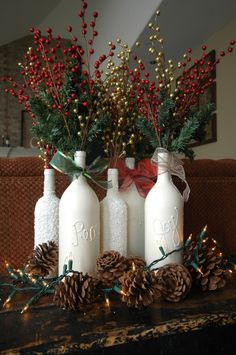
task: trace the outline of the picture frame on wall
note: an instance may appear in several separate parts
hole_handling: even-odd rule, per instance
[[[189,147],[195,147],[218,141],[217,140],[217,126],[216,113],[215,113],[211,116],[210,121],[206,126],[205,131],[205,138],[203,142],[195,141],[193,139],[191,143],[190,141]]]
[[[28,112],[24,110],[22,110],[21,113],[21,146],[25,148],[33,148],[37,147],[37,141],[33,137],[31,132],[32,124],[32,120]]]

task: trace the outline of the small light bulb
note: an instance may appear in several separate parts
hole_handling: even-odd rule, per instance
[[[3,305],[3,308],[10,302],[11,298],[9,296],[5,301]]]
[[[110,301],[108,296],[106,294],[105,298],[105,302],[107,307],[110,308]]]
[[[203,274],[203,273],[201,269],[199,268],[197,270],[202,276]]]
[[[29,306],[27,305],[22,309],[21,314],[22,314],[26,311],[28,310]]]

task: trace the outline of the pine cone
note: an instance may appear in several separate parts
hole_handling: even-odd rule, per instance
[[[210,246],[204,243],[199,247],[198,243],[196,241],[192,241],[187,249],[184,253],[184,263],[191,273],[195,284],[201,287],[202,291],[212,291],[216,290],[225,286],[227,281],[226,281],[229,276],[229,271],[225,268],[223,256],[221,252],[220,253],[215,244]],[[191,265],[192,261],[199,268],[197,269],[192,267]],[[196,257],[196,253],[198,256],[198,262],[195,261]]]
[[[153,303],[155,299],[159,298],[161,295],[158,284],[157,285],[154,272],[147,270],[143,270],[140,268],[133,271],[131,270],[125,273],[120,279],[121,286],[122,292],[122,301],[126,302],[127,306],[136,308],[141,309]]]
[[[57,306],[61,308],[73,310],[82,309],[84,305],[89,304],[95,301],[96,297],[96,288],[98,281],[92,277],[87,274],[83,275],[84,274],[79,272],[75,272],[70,276],[65,276],[63,280],[59,284],[55,286],[54,293],[54,302]]]
[[[43,243],[38,245],[33,251],[28,263],[27,271],[32,274],[44,277],[56,271],[57,270],[58,262],[58,247],[54,241],[48,241],[47,243]]]
[[[96,263],[97,276],[99,280],[103,282],[105,285],[110,286],[117,280],[119,279],[119,278],[127,268],[127,265],[125,257],[121,256],[119,252],[111,250],[112,251],[105,251],[101,256],[97,258]]]
[[[133,269],[133,267],[137,268],[141,268],[146,266],[146,263],[144,259],[138,256],[130,256],[126,259],[127,263],[127,270],[132,269]]]
[[[164,266],[157,270],[156,276],[158,284],[161,290],[162,297],[166,300],[173,302],[178,302],[186,297],[191,288],[192,280],[191,275],[186,267],[180,264],[172,263]]]

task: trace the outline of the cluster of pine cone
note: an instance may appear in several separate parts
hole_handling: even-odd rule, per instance
[[[177,302],[185,297],[191,288],[191,276],[188,270],[183,265],[173,264],[169,264],[160,268],[158,271],[152,271],[147,268],[144,260],[139,257],[131,257],[125,258],[115,251],[106,251],[96,260],[97,270],[97,278],[106,286],[110,286],[119,281],[122,298],[122,301],[126,303],[129,307],[134,307],[140,309],[149,305],[157,299],[162,298],[173,302]]]
[[[146,265],[145,261],[140,257],[135,257],[131,256],[127,258],[123,256],[121,256],[119,252],[111,250],[112,251],[106,251],[96,259],[96,268],[97,276],[104,286],[112,286],[123,274],[125,272],[133,268],[144,268]]]
[[[172,302],[176,302],[184,298],[191,288],[191,277],[188,271],[183,265],[171,264],[164,266],[155,272],[148,269],[144,260],[140,257],[132,257],[125,258],[115,251],[106,251],[96,259],[96,275],[93,276],[79,272],[73,272],[63,278],[63,280],[56,285],[54,291],[54,303],[61,308],[74,310],[83,309],[84,306],[95,301],[98,295],[98,285],[103,288],[112,287],[117,283],[117,286],[120,290],[122,300],[130,307],[141,309],[149,305],[161,297]]]
[[[216,243],[212,243],[212,241],[199,243],[199,240],[193,240],[185,251],[184,254],[184,264],[190,271],[195,285],[201,288],[202,291],[214,291],[221,288],[225,286],[230,274],[229,268],[225,260]]]
[[[62,281],[57,284],[54,290],[54,302],[58,307],[75,310],[82,309],[84,305],[94,302],[98,295],[98,286],[104,288],[112,288],[115,284],[120,291],[122,299],[128,306],[140,309],[149,305],[157,299],[161,298],[173,302],[177,302],[185,298],[192,286],[192,282],[199,286],[204,291],[208,290],[211,291],[224,287],[228,278],[230,273],[221,252],[217,249],[216,245],[211,245],[194,240],[189,245],[184,252],[184,265],[176,264],[168,264],[154,271],[147,268],[144,260],[140,257],[136,256],[125,257],[120,255],[117,251],[106,251],[96,259],[96,275],[93,276],[79,272],[72,272],[68,275],[64,277]],[[58,260],[58,246],[53,242],[48,242],[37,246],[33,252],[28,262],[28,272],[43,277],[47,276],[56,271]]]

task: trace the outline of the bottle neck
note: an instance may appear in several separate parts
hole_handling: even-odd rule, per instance
[[[169,154],[167,153],[159,153],[158,156],[158,160],[157,175],[157,179],[159,182],[169,180],[171,180],[171,176],[169,166]]]
[[[86,152],[84,151],[76,151],[74,155],[74,159],[76,166],[81,168],[84,169],[86,168]],[[86,181],[86,178],[82,175],[80,175],[79,178],[80,181]]]
[[[54,169],[45,169],[44,172],[44,196],[47,196],[55,194],[55,173]]]
[[[131,157],[127,157],[126,159],[125,157],[125,163],[126,167],[128,167],[130,169],[135,169],[135,158]]]
[[[108,182],[109,180],[112,184],[112,187],[107,190],[107,194],[114,193],[114,192],[118,192],[118,169],[113,168],[109,168],[107,174],[108,178]]]
[[[76,151],[74,155],[74,159],[76,166],[80,167],[84,169],[86,166],[86,152],[84,151]]]

